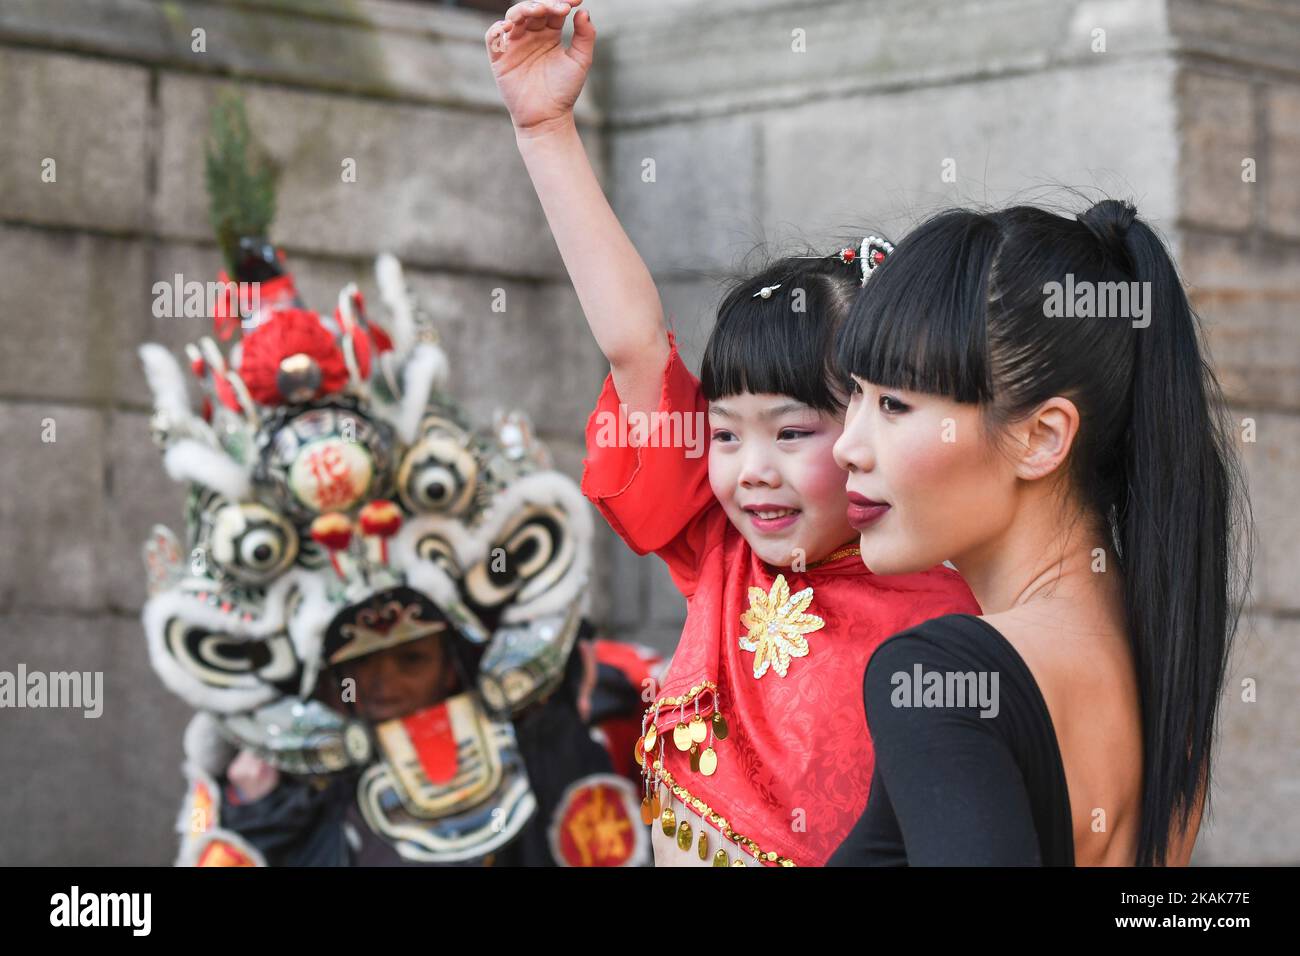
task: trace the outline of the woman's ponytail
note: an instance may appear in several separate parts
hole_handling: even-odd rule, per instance
[[[1120,271],[1135,279],[1146,312],[1132,329],[1134,349],[1130,420],[1118,461],[1121,483],[1113,517],[1117,550],[1123,571],[1129,636],[1134,652],[1142,711],[1143,784],[1137,864],[1163,864],[1172,837],[1183,832],[1203,795],[1208,802],[1211,754],[1219,698],[1224,681],[1229,645],[1239,612],[1233,579],[1237,556],[1239,471],[1217,383],[1203,356],[1197,324],[1176,269],[1163,243],[1128,204],[1106,199],[1079,217]]]

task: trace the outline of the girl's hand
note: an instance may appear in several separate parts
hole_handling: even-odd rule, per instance
[[[570,11],[581,4],[581,0],[531,0],[511,6],[504,18],[491,26],[485,36],[494,77],[517,132],[536,132],[569,118],[592,63],[595,41],[595,31],[585,10],[575,14],[572,44],[566,49],[562,42],[562,29]]]
[[[243,749],[226,770],[227,780],[234,786],[241,799],[245,802],[253,802],[270,793],[279,784],[279,774],[275,767],[257,757],[251,750]]]

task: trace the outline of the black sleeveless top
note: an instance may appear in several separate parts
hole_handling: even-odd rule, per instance
[[[1050,714],[1034,678],[1018,652],[995,627],[972,615],[947,615],[890,637],[875,651],[867,666],[864,683],[866,715],[875,750],[875,765],[865,812],[826,864],[830,866],[979,865],[1074,865],[1072,818],[1064,770]]]

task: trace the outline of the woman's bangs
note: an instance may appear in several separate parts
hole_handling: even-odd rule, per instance
[[[850,373],[877,386],[945,396],[960,402],[977,403],[991,400],[991,384],[985,330],[988,272],[996,250],[998,230],[981,215],[958,210],[931,219],[909,234],[872,276],[836,339],[836,362],[846,378]]]

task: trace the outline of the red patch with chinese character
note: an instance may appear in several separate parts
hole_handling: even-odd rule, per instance
[[[643,828],[638,820],[633,820],[630,806],[635,790],[628,781],[609,775],[596,775],[578,782],[567,791],[553,818],[551,840],[553,852],[561,865],[580,867],[608,867],[632,865],[642,853]]]

